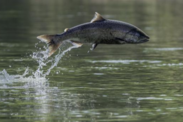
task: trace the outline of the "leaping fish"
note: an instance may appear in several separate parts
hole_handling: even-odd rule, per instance
[[[125,22],[114,20],[110,20],[106,19],[99,14],[100,13],[95,12],[94,18],[90,22],[78,25],[71,28],[66,28],[63,33],[59,34],[51,35],[41,35],[37,37],[39,39],[49,44],[49,56],[51,56],[59,47],[62,43],[63,41],[70,40],[70,42],[73,42],[71,43],[78,46],[78,47],[83,45],[83,43],[92,43],[92,51],[96,48],[98,44],[125,44],[127,43],[134,44],[147,42],[149,39],[148,35],[146,34],[141,30],[137,27],[131,24]]]

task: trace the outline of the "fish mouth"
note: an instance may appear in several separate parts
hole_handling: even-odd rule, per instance
[[[143,43],[148,42],[150,38],[148,38],[150,37],[145,35],[140,38],[142,39],[139,39],[139,41],[135,43]]]
[[[125,41],[125,43],[131,44],[135,44],[144,43],[149,41],[149,37],[141,39],[134,41],[135,40],[131,41]]]
[[[139,43],[143,43],[149,41],[149,37],[147,38],[146,38],[140,41]]]
[[[145,35],[143,35],[145,39],[150,39],[150,37],[144,34]]]
[[[143,43],[149,41],[150,37],[142,31],[141,30],[137,31],[139,32],[140,36],[138,43]]]

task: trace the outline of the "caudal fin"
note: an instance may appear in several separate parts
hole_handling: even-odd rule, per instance
[[[54,35],[41,35],[37,37],[39,39],[44,42],[48,43],[49,45],[49,56],[50,56],[57,50],[60,45],[60,43],[58,43],[55,41],[54,40]]]

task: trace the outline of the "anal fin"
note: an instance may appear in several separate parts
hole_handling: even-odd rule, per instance
[[[71,39],[71,43],[76,46],[79,47],[80,47],[84,44],[78,42],[72,41]]]

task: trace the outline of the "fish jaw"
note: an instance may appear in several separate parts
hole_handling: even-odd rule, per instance
[[[133,44],[143,43],[149,41],[149,36],[146,35],[148,34],[146,34],[141,30],[137,28],[133,28],[135,29],[132,29],[128,32],[127,32],[123,38],[121,40],[126,43]]]
[[[137,33],[140,35],[138,43],[143,43],[149,41],[150,38],[149,37],[146,33],[139,29],[137,29],[136,32]]]

